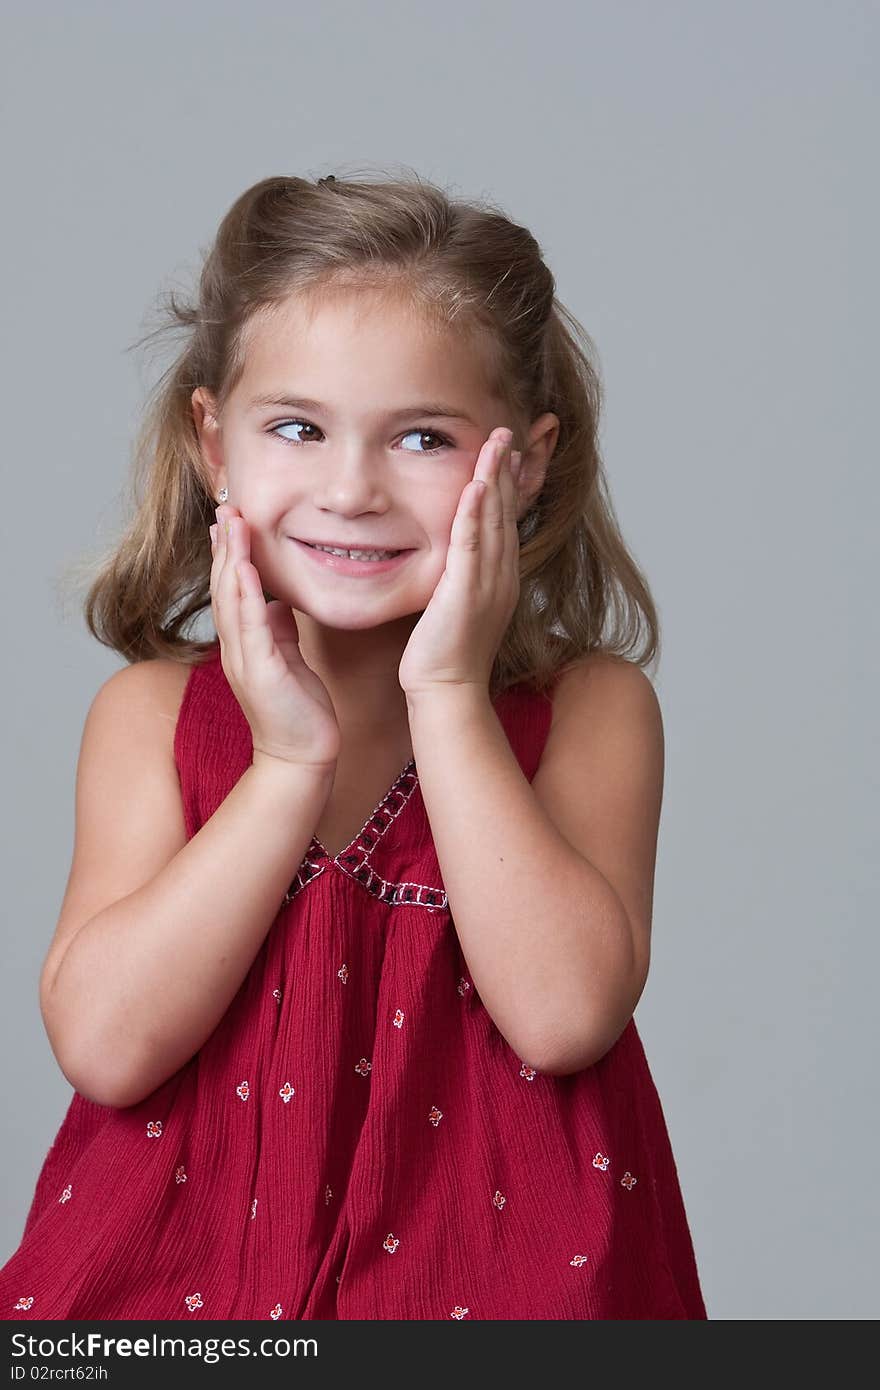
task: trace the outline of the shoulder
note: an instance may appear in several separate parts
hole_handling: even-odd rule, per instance
[[[151,658],[126,665],[112,674],[101,687],[101,691],[112,690],[130,699],[147,701],[150,705],[176,712],[176,706],[180,703],[190,675],[195,668],[195,663],[180,661],[169,658]]]
[[[565,668],[558,679],[552,696],[553,712],[551,731],[588,719],[629,717],[641,721],[662,739],[662,715],[659,701],[653,684],[642,668],[625,658],[598,650]]]
[[[172,752],[176,727],[186,687],[195,664],[166,658],[151,658],[124,666],[105,680],[96,695],[89,715],[129,720],[152,727],[157,738],[166,739]]]
[[[663,786],[664,736],[661,706],[652,682],[640,667],[626,659],[606,652],[593,652],[562,671],[552,695],[553,709],[551,722],[536,779],[537,788],[551,778],[555,787],[566,783],[585,794],[583,779],[588,776],[596,786],[601,771],[608,783],[619,782],[639,768],[641,790],[658,799]]]

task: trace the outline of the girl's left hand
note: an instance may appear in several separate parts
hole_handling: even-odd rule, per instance
[[[520,592],[516,476],[511,470],[519,467],[520,454],[511,455],[512,430],[495,429],[480,451],[472,480],[464,487],[452,526],[446,566],[428,605],[411,634],[398,668],[400,686],[409,695],[451,686],[475,685],[488,689],[493,663],[517,604]]]

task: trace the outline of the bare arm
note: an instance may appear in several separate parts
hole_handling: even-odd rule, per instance
[[[185,837],[179,783],[169,747],[167,713],[156,716],[156,673],[131,669],[120,674],[126,683],[121,702],[116,691],[102,692],[88,723],[78,777],[77,845],[64,912],[40,979],[40,999],[44,1022],[55,1056],[72,1085],[97,1103],[120,1106],[136,1104],[185,1064],[214,1030],[240,986],[275,917],[306,850],[333,784],[333,767],[296,765],[259,753],[212,816],[188,842]]]
[[[662,781],[662,727],[654,691],[644,674],[631,664],[592,664],[574,676],[565,698],[565,713],[548,744],[532,785],[524,775],[487,696],[470,690],[431,693],[408,702],[414,754],[457,934],[481,999],[501,1033],[522,1060],[549,1074],[566,1075],[591,1065],[611,1047],[632,1016],[648,971],[652,889]]]

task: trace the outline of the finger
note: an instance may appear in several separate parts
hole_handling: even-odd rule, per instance
[[[487,488],[482,507],[481,551],[483,563],[483,578],[488,585],[496,580],[505,562],[505,552],[509,550],[507,529],[510,506],[510,496],[506,491],[509,481],[507,477],[510,442],[510,430],[493,434],[493,447],[487,460],[485,473]]]
[[[241,654],[238,580],[234,570],[234,564],[238,556],[236,552],[237,539],[235,529],[239,523],[237,518],[220,511],[218,536],[220,541],[219,565],[215,584],[216,604],[215,621],[223,652],[234,671],[241,670]]]
[[[520,587],[519,535],[517,527],[517,492],[513,469],[512,431],[505,429],[495,436],[503,440],[501,449],[492,457],[490,495],[484,504],[483,559],[483,581],[489,591],[499,596],[509,588],[517,601]]]
[[[511,450],[501,476],[501,491],[504,509],[504,551],[502,565],[515,565],[518,574],[520,542],[518,529],[519,493],[519,468],[521,464],[521,453]]]
[[[238,583],[240,648],[244,667],[261,665],[272,656],[275,645],[274,634],[269,622],[267,605],[263,593],[261,579],[255,566],[244,554],[234,565]]]
[[[214,623],[224,656],[229,660],[232,655],[230,643],[227,602],[225,596],[225,586],[221,583],[228,555],[227,536],[226,528],[228,519],[219,507],[216,512],[217,520],[217,529],[211,576],[212,611]]]
[[[522,585],[521,570],[521,544],[518,526],[518,494],[516,486],[516,474],[512,474],[510,482],[511,498],[505,534],[505,546],[502,571],[507,577],[510,593],[510,616],[511,620],[519,601]]]
[[[219,595],[217,586],[222,562],[221,534],[223,530],[222,523],[218,520],[211,529],[212,553],[212,561],[210,573],[210,585],[211,607],[214,624],[218,637],[221,637],[221,625]]]
[[[452,579],[460,579],[467,589],[474,590],[479,586],[481,563],[481,511],[488,489],[484,479],[474,479],[464,488],[452,526],[446,568]]]

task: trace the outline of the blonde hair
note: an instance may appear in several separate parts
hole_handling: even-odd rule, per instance
[[[608,492],[598,442],[602,389],[595,349],[586,331],[555,296],[555,281],[532,234],[491,204],[452,200],[442,189],[414,175],[407,178],[309,180],[284,176],[262,179],[240,195],[225,214],[202,268],[196,302],[178,302],[172,289],[164,305],[169,319],[147,338],[182,327],[188,340],[152,390],[135,444],[133,473],[134,515],[124,535],[93,569],[84,605],[86,625],[94,637],[132,662],[159,656],[192,663],[216,649],[186,633],[187,625],[211,604],[208,533],[216,506],[201,455],[190,400],[195,387],[205,387],[221,408],[244,371],[250,331],[293,293],[317,306],[324,294],[360,285],[396,296],[439,327],[456,329],[479,343],[491,392],[507,403],[517,446],[531,421],[544,412],[555,412],[561,426],[543,486],[520,522],[520,598],[492,669],[490,688],[494,695],[521,681],[544,692],[561,672],[596,650],[647,666],[660,651],[657,614],[646,581],[624,543]]]

